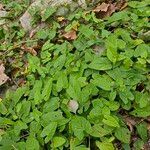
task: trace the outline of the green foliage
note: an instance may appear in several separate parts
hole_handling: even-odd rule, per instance
[[[143,123],[138,124],[137,127],[137,131],[140,137],[144,142],[148,140],[148,135],[147,128],[147,124],[143,122]]]
[[[78,11],[65,18],[56,18],[52,15],[56,12],[56,8],[48,8],[36,17],[50,25],[48,27],[41,29],[37,32],[31,41],[25,36],[25,32],[20,28],[19,23],[11,23],[9,33],[6,27],[0,29],[0,40],[2,41],[0,47],[0,52],[7,54],[1,60],[15,57],[16,63],[10,63],[12,71],[19,68],[23,68],[22,75],[26,80],[25,84],[19,87],[14,91],[10,89],[2,100],[0,98],[0,149],[5,150],[15,149],[22,150],[58,149],[83,150],[97,149],[104,150],[112,150],[117,149],[115,142],[120,142],[123,149],[130,149],[131,144],[135,148],[140,150],[149,138],[147,129],[147,125],[144,121],[136,125],[137,140],[132,142],[132,131],[128,130],[126,122],[122,118],[127,115],[132,115],[132,117],[139,117],[143,120],[150,116],[150,79],[149,75],[150,69],[150,47],[147,37],[145,41],[145,35],[148,31],[149,26],[148,17],[149,5],[148,0],[142,1],[128,1],[128,8],[102,20],[98,19],[93,12]],[[41,45],[36,56],[25,53],[21,61],[20,57],[21,46],[26,43],[27,47],[32,47],[35,43]],[[23,5],[11,2],[8,8],[12,10],[17,10],[15,17],[22,13]],[[63,32],[70,32],[71,29],[76,32],[77,38],[72,40],[63,37]],[[70,99],[78,104],[75,114],[70,110],[69,105]],[[26,38],[26,42],[20,42]],[[27,62],[20,64],[17,62]],[[9,2],[5,1],[6,6]],[[15,48],[16,44],[20,46]]]
[[[114,147],[112,143],[106,142],[96,142],[97,147],[101,150],[114,150]]]
[[[121,127],[117,129],[115,133],[116,138],[122,142],[125,143],[130,143],[131,134],[129,130],[127,128]]]
[[[49,7],[45,10],[44,11],[42,15],[42,21],[46,21],[49,17],[53,15],[53,14],[56,10],[56,8],[54,7]]]

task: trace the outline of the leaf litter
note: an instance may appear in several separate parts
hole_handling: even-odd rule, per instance
[[[4,70],[5,72],[5,68],[3,64],[0,64],[0,86],[6,82],[9,78],[5,73]]]
[[[90,7],[88,11],[71,9],[75,11],[67,16],[54,16],[56,10],[44,10],[45,13],[40,13],[36,10],[32,11],[37,15],[32,16],[33,26],[21,27],[18,23],[18,19],[24,12],[24,7],[21,2],[15,1],[9,8],[8,14],[10,18],[6,18],[8,25],[2,25],[2,29],[0,29],[0,38],[2,45],[0,45],[0,53],[2,57],[0,68],[0,85],[5,88],[10,84],[8,89],[2,101],[0,101],[0,126],[4,131],[0,136],[0,148],[5,149],[12,149],[12,141],[14,149],[27,148],[32,145],[32,149],[42,149],[48,146],[51,149],[57,148],[62,149],[96,149],[109,150],[128,148],[149,149],[149,139],[150,135],[149,130],[149,111],[150,107],[149,102],[150,83],[149,72],[150,55],[148,39],[148,16],[149,4],[147,0],[141,1],[130,1],[120,0],[118,1],[106,1],[97,5],[93,8]],[[5,0],[1,7],[2,12],[7,5]],[[15,12],[13,20],[10,12]],[[11,79],[8,84],[9,77],[11,73]],[[81,5],[85,8],[89,5]],[[15,90],[9,90],[15,86]],[[136,54],[138,50],[141,54]],[[4,71],[8,72],[8,77]],[[11,142],[6,139],[11,139]]]

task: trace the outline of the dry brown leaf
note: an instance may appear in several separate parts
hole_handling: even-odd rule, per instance
[[[125,9],[128,5],[127,3],[124,3],[120,9],[121,10]]]
[[[37,55],[37,53],[34,48],[30,47],[26,47],[24,44],[21,48],[23,50],[30,53],[35,56]]]
[[[118,1],[115,5],[117,10],[122,10],[127,7],[127,3],[126,0],[122,0]]]
[[[116,6],[115,5],[117,4],[108,4],[103,2],[102,4],[97,6],[93,11],[94,12],[95,12],[97,17],[100,18],[104,18],[109,16],[113,14],[112,13],[116,11]]]
[[[116,10],[116,8],[114,4],[110,4],[107,12],[106,13],[105,17],[111,16],[113,12],[117,11]]]
[[[3,64],[1,64],[0,67],[0,86],[6,82],[9,78],[4,72],[5,70],[5,68]]]
[[[68,104],[68,106],[71,112],[75,113],[76,114],[77,109],[78,111],[79,106],[78,102],[74,100],[70,100]]]
[[[129,116],[123,116],[124,120],[126,124],[129,128],[132,133],[133,130],[133,128],[137,123],[139,121],[134,118]]]
[[[93,11],[96,12],[100,12],[101,11],[106,12],[107,11],[110,4],[107,4],[103,2],[102,4],[97,6]]]
[[[76,31],[74,30],[72,30],[68,32],[64,34],[63,33],[63,37],[64,37],[69,40],[75,40],[77,38]]]

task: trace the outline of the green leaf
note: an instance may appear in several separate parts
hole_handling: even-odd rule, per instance
[[[117,94],[116,91],[112,91],[109,95],[109,99],[110,101],[114,101],[116,97]]]
[[[51,112],[59,108],[60,104],[60,99],[57,97],[53,97],[51,98],[44,104],[43,109],[44,113]]]
[[[99,87],[104,90],[109,91],[112,89],[113,83],[111,79],[110,80],[109,76],[105,75],[97,75],[93,76],[94,80],[92,82],[93,84]]]
[[[138,107],[134,109],[136,110],[133,110],[130,114],[135,116],[138,117],[146,117],[150,116],[150,112],[149,109],[150,111],[150,106],[149,105],[143,108],[138,108]]]
[[[35,108],[31,114],[34,119],[38,122],[40,121],[40,116],[43,114],[41,112],[36,109]]]
[[[30,112],[31,106],[31,102],[29,101],[23,101],[21,104],[21,110],[20,108],[18,115],[19,113],[20,118],[21,116],[23,121],[27,116],[28,118],[28,116]]]
[[[52,140],[52,147],[55,148],[59,147],[65,144],[66,140],[65,138],[58,136],[56,138],[55,136]]]
[[[51,29],[50,33],[49,31],[48,39],[51,40],[56,36],[56,30],[55,29]]]
[[[129,130],[127,128],[121,127],[117,129],[116,128],[115,134],[116,138],[122,142],[125,143],[130,143],[131,134]]]
[[[7,125],[13,125],[14,122],[10,119],[4,118],[5,117],[0,117],[0,126]]]
[[[106,58],[104,57],[94,57],[93,61],[88,65],[89,68],[97,70],[108,70],[112,68],[111,62]]]
[[[88,120],[87,121],[84,117],[76,116],[72,118],[71,123],[72,131],[73,131],[75,136],[80,140],[82,140],[84,138],[85,134],[86,133],[90,133],[91,127],[91,126]]]
[[[45,127],[41,133],[41,137],[47,137],[45,139],[45,143],[47,143],[51,140],[55,133],[57,127],[57,123],[56,122],[52,122],[50,123],[49,124],[49,125]]]
[[[26,92],[27,91],[27,87],[25,86],[23,87],[21,87],[16,90],[13,94],[12,98],[14,102],[14,105],[16,105],[21,98]]]
[[[138,133],[141,138],[144,142],[147,142],[148,138],[148,134],[147,125],[144,121],[143,123],[141,123],[136,126],[137,130]]]
[[[26,150],[39,150],[40,148],[40,146],[38,140],[34,137],[30,136],[27,138],[26,145]]]
[[[5,115],[8,111],[7,109],[1,100],[0,98],[0,114],[1,114]]]
[[[43,85],[42,80],[36,80],[33,88],[34,100],[35,104],[39,104],[42,100],[42,93],[41,95],[42,87],[42,83]]]
[[[50,51],[53,50],[54,46],[54,44],[50,43],[50,40],[47,40],[42,47],[42,51],[46,51],[46,50]]]
[[[54,68],[58,68],[56,69],[61,70],[65,63],[66,59],[66,55],[62,55],[58,57],[54,62]]]
[[[42,92],[42,96],[45,101],[46,101],[50,98],[52,87],[52,81],[53,79],[52,78],[48,78],[48,80],[47,78],[44,84],[44,87]]]
[[[135,150],[139,150],[143,149],[145,143],[140,139],[139,139],[135,141],[134,146]]]
[[[135,95],[135,101],[138,105],[139,103],[139,107],[142,108],[146,107],[148,105],[149,101],[149,94],[147,93],[136,92]]]
[[[107,105],[111,111],[115,111],[119,109],[120,104],[118,102],[114,101],[110,101]]]
[[[139,44],[135,50],[134,55],[135,57],[139,57],[140,56],[142,58],[147,58],[148,54],[148,52],[150,48],[148,45],[144,44],[140,44],[140,46]]]
[[[108,134],[112,132],[108,127],[106,128],[104,128],[100,125],[102,124],[96,124],[93,126],[92,127],[90,135],[96,137],[103,137]]]
[[[42,15],[42,21],[46,21],[48,18],[54,14],[55,11],[56,13],[56,8],[54,7],[47,7],[47,8]]]
[[[20,121],[15,122],[14,127],[14,131],[15,135],[19,135],[22,129],[23,130],[28,128],[27,124],[19,120]]]
[[[107,115],[105,115],[103,121],[102,119],[103,123],[104,123],[109,126],[115,127],[119,127],[119,125],[118,121],[115,117]]]
[[[122,37],[121,38],[124,40],[117,39],[117,45],[121,50],[121,46],[123,48],[124,47],[125,48],[126,43],[130,43],[133,42],[132,38],[130,37],[130,33],[128,32],[129,31],[121,28],[119,28],[115,30],[115,33],[118,38]]]
[[[82,33],[85,37],[90,38],[94,38],[95,37],[95,33],[90,27],[85,25],[81,25],[79,29],[80,33]]]
[[[35,135],[35,133],[37,133],[41,131],[41,126],[39,122],[33,121],[30,123],[30,135]]]
[[[26,143],[24,142],[17,142],[16,147],[17,149],[22,150],[27,150],[26,145]],[[38,150],[38,149],[37,148],[37,150]]]
[[[120,21],[123,20],[128,21],[129,19],[128,15],[126,11],[120,11],[122,12],[115,13],[110,17],[108,18],[108,22],[106,23],[111,23],[116,21]]]
[[[97,141],[96,143],[97,147],[101,150],[115,150],[115,149],[112,143],[106,142],[101,142]]]
[[[49,33],[48,29],[39,29],[36,34],[38,38],[38,39],[42,39],[43,40],[47,39],[47,38],[49,34]]]
[[[57,111],[52,111],[51,113],[51,111],[47,113],[42,115],[41,120],[41,125],[45,127],[45,126],[49,125],[49,122],[57,122],[58,126],[61,126],[66,124],[67,122],[68,124],[69,119],[64,118],[61,111],[59,110]]]
[[[149,0],[142,0],[144,1],[139,2],[141,1],[130,1],[129,0],[128,5],[133,8],[137,8],[146,7],[148,4],[149,6]]]
[[[58,92],[60,92],[63,88],[67,88],[68,87],[68,83],[67,74],[63,72],[61,74],[60,72],[57,82],[56,87]]]
[[[119,95],[123,102],[126,104],[128,103],[128,100],[132,100],[130,101],[134,100],[134,96],[130,90],[129,88],[128,90],[127,86],[124,90],[123,88],[122,91],[119,91]]]
[[[90,150],[90,148],[87,148],[85,145],[81,145],[76,147],[72,150]]]
[[[122,50],[123,49],[126,47],[126,43],[122,40],[121,39],[117,39],[117,44],[118,48]]]
[[[110,61],[114,63],[116,63],[116,62],[118,58],[117,47],[117,37],[113,35],[112,35],[108,37],[105,43],[106,44],[107,52],[107,56]]]

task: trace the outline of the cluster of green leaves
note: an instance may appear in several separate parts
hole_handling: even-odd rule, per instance
[[[120,110],[135,117],[141,117],[144,119],[150,115],[150,79],[149,75],[150,57],[150,50],[149,43],[140,36],[148,31],[149,24],[148,19],[149,14],[148,1],[146,0],[141,2],[137,1],[132,1],[128,3],[129,7],[125,10],[114,14],[110,17],[106,18],[104,21],[96,18],[94,12],[86,13],[79,11],[78,13],[69,15],[68,19],[70,23],[65,27],[63,27],[66,32],[77,27],[77,39],[70,41],[65,40],[61,35],[62,27],[55,21],[52,22],[53,29],[39,30],[36,37],[45,42],[37,56],[27,55],[28,65],[27,85],[20,87],[15,91],[8,91],[4,100],[0,102],[0,149],[5,150],[15,149],[22,150],[54,149],[87,150],[91,149],[110,150],[116,149],[115,142],[120,141],[123,149],[130,150],[131,146],[139,150],[141,149],[148,139],[147,123],[144,121],[136,125],[136,133],[138,137],[135,143],[131,145],[131,132],[124,121]],[[68,105],[70,100],[76,101],[79,105],[76,114],[72,113]],[[51,16],[47,15],[43,19],[45,20]]]

